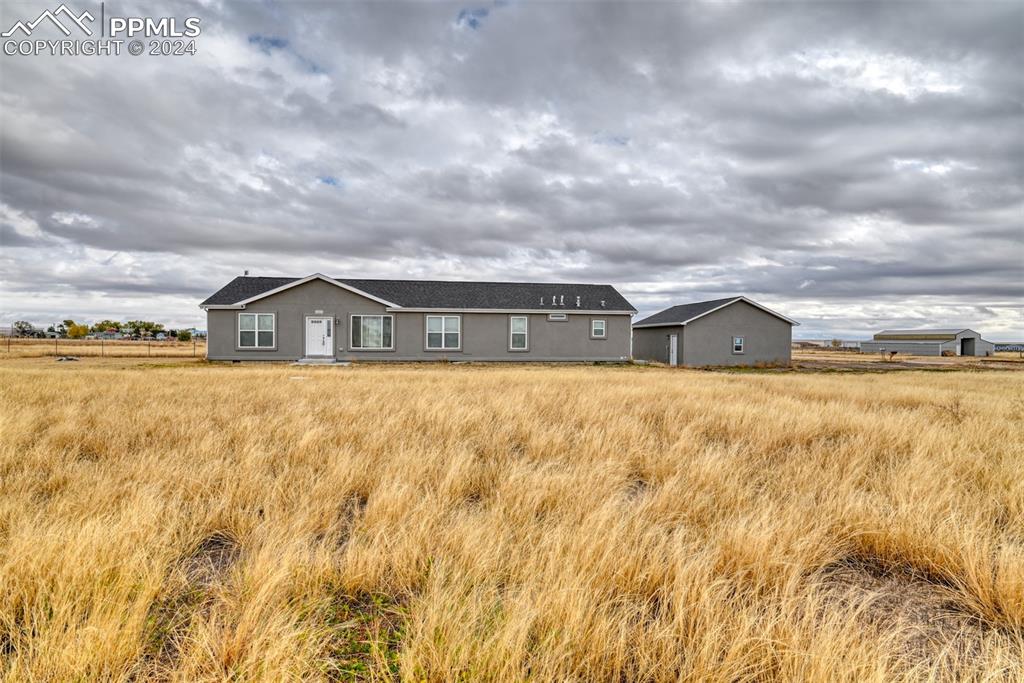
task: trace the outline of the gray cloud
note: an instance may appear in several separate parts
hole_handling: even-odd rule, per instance
[[[628,4],[624,3],[194,3],[118,3],[123,14],[200,16],[203,28],[196,57],[0,57],[0,265],[1,317],[46,320],[71,316],[151,315],[179,324],[203,324],[197,301],[244,268],[263,274],[332,273],[349,276],[587,280],[613,282],[645,313],[678,302],[744,292],[805,322],[800,334],[863,336],[876,327],[929,323],[972,325],[994,338],[1024,338],[1024,79],[1019,70],[1024,7],[1017,3]],[[3,26],[46,5],[3,5]]]

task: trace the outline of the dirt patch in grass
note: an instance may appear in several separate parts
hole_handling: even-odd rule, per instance
[[[224,574],[237,559],[239,554],[239,547],[236,540],[224,532],[215,532],[204,539],[192,554],[184,558],[180,564],[180,568],[184,573],[190,585],[204,589],[207,589]]]
[[[640,473],[633,473],[628,477],[625,489],[625,495],[627,500],[634,501],[641,498],[652,488],[652,484],[647,477]]]
[[[321,618],[333,634],[324,661],[324,674],[331,680],[351,681],[391,679],[399,680],[399,654],[406,616],[406,611],[402,604],[389,596],[378,594],[353,596],[340,595],[327,606]]]
[[[336,543],[340,549],[349,543],[353,528],[364,513],[368,503],[368,495],[364,492],[356,492],[346,497],[339,506],[337,517],[337,524],[338,530]],[[318,541],[322,540],[322,534],[316,537]]]
[[[146,637],[143,652],[134,670],[133,680],[158,680],[175,669],[191,620],[209,613],[213,587],[221,582],[241,553],[237,540],[225,532],[217,531],[203,538],[191,552],[179,558],[168,573],[161,593],[151,604],[147,617]]]
[[[901,658],[909,666],[941,664],[941,669],[954,674],[968,674],[962,669],[982,650],[982,642],[988,637],[999,634],[1010,635],[1010,629],[990,622],[972,608],[970,602],[957,587],[935,576],[916,570],[908,565],[892,565],[870,556],[851,556],[824,568],[818,578],[833,608],[856,611],[856,619],[864,629],[877,633],[896,634],[902,646]]]

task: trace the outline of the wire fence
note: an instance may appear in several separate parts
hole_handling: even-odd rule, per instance
[[[190,357],[201,358],[206,356],[206,339],[196,339],[186,342],[174,340],[138,340],[76,339],[56,338],[52,339],[5,337],[0,340],[0,354],[8,358],[78,356],[103,357],[121,357],[186,358]]]

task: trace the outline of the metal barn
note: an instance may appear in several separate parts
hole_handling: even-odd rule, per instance
[[[890,353],[895,352],[899,354],[929,356],[953,355],[958,356],[989,356],[994,354],[994,344],[983,339],[979,333],[970,329],[961,329],[948,328],[942,329],[884,330],[874,335],[871,341],[861,342],[861,353]]]

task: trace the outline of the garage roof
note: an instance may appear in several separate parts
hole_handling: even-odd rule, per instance
[[[632,327],[651,327],[683,325],[734,303],[742,301],[764,311],[793,325],[799,325],[799,323],[765,307],[743,296],[736,296],[727,298],[684,304],[671,307],[635,323]]]

